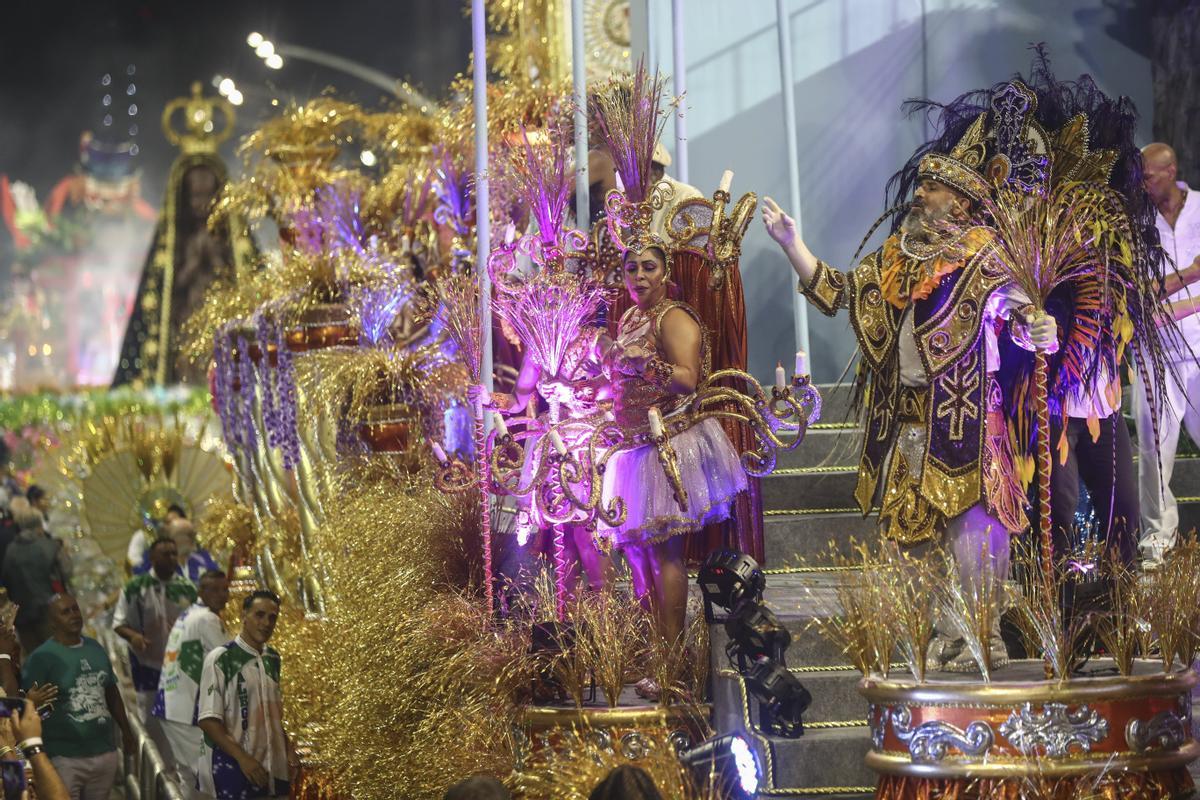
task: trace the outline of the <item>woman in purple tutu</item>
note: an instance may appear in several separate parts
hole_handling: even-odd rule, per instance
[[[599,533],[614,547],[621,550],[630,566],[635,590],[652,611],[659,634],[670,644],[683,634],[689,585],[684,558],[684,535],[727,518],[735,496],[749,486],[737,454],[716,418],[697,421],[688,406],[692,396],[709,371],[708,335],[691,307],[669,298],[669,248],[654,234],[641,234],[627,247],[622,261],[623,282],[635,304],[620,320],[616,339],[606,358],[606,369],[613,386],[614,412],[631,446],[614,454],[608,463],[603,482],[605,504],[620,497],[626,505],[626,517],[619,527],[600,526]],[[678,485],[667,473],[654,440],[659,428],[677,457]]]

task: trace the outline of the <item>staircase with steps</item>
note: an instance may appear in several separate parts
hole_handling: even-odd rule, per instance
[[[832,800],[872,797],[876,777],[862,762],[870,746],[866,704],[855,689],[860,676],[836,648],[807,626],[812,618],[836,607],[834,591],[840,573],[816,567],[832,546],[848,554],[852,540],[874,541],[875,517],[865,519],[855,510],[853,496],[862,431],[845,421],[849,400],[848,384],[819,386],[824,402],[823,420],[807,432],[806,439],[795,452],[783,454],[774,473],[763,480],[765,550],[768,572],[765,602],[792,634],[792,644],[787,653],[787,664],[813,695],[813,702],[805,717],[805,735],[797,740],[767,736],[757,731],[757,706],[725,656],[726,633],[719,623],[711,628],[715,728],[720,732],[743,731],[755,747],[766,772],[760,797],[814,797]],[[1200,527],[1200,458],[1178,458],[1171,484],[1179,499],[1181,530]]]

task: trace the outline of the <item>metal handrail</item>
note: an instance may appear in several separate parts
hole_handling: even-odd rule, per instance
[[[101,630],[97,636],[107,652],[115,671],[119,672],[118,688],[127,711],[127,716],[136,745],[134,754],[126,753],[124,758],[126,795],[129,800],[185,800],[184,795],[164,761],[162,756],[139,717],[137,699],[128,688],[131,684],[126,650],[121,641],[112,630]]]

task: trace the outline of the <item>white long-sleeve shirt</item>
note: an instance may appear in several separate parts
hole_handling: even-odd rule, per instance
[[[1184,204],[1173,228],[1160,212],[1156,212],[1156,224],[1163,249],[1172,263],[1170,269],[1182,270],[1190,266],[1196,257],[1200,255],[1200,191],[1193,190],[1184,182],[1178,182],[1177,186],[1186,192]],[[1194,352],[1200,352],[1200,313],[1183,318],[1177,325],[1184,340]],[[1185,287],[1170,296],[1169,301],[1200,299],[1200,284],[1189,287]],[[1192,361],[1193,355],[1184,348],[1179,348],[1168,354],[1174,361]]]

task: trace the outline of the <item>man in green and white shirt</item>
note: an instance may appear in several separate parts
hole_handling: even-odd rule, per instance
[[[293,757],[283,729],[280,683],[281,663],[280,655],[266,644],[274,632],[280,609],[279,599],[268,591],[256,591],[244,600],[241,632],[234,641],[214,649],[205,659],[201,676],[197,718],[204,735],[198,767],[198,788],[203,795],[221,800],[248,800],[252,798],[281,797],[288,795]]]
[[[163,666],[152,714],[161,719],[164,737],[171,751],[163,754],[165,763],[173,766],[180,787],[186,798],[195,794],[196,768],[200,753],[202,734],[197,724],[197,706],[202,669],[206,656],[213,650],[230,641],[220,616],[229,599],[228,581],[224,572],[214,570],[204,573],[199,580],[199,601],[186,609],[176,621],[168,638],[163,660]]]
[[[150,713],[157,691],[168,637],[175,622],[183,611],[197,599],[197,591],[192,583],[176,573],[177,561],[177,546],[172,538],[159,538],[151,545],[150,554],[152,569],[146,574],[135,577],[126,584],[120,596],[114,613],[113,630],[130,644],[131,676],[138,698],[139,712],[151,735],[158,726],[152,719]]]
[[[46,750],[72,798],[79,800],[108,800],[120,761],[114,738],[115,729],[120,729],[125,752],[133,754],[135,744],[110,661],[103,647],[93,639],[82,636],[83,618],[75,597],[61,593],[50,600],[47,613],[52,636],[29,655],[22,668],[22,684],[27,691],[35,685],[55,684],[59,691],[52,712],[43,725],[43,736]]]

